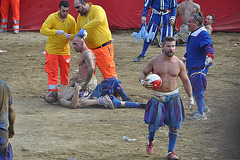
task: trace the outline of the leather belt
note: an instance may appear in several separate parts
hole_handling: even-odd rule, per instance
[[[97,49],[105,46],[110,44],[112,42],[110,41],[107,42],[96,48],[94,49]]]
[[[169,11],[169,8],[162,10],[155,9],[158,11],[163,12],[165,13]]]

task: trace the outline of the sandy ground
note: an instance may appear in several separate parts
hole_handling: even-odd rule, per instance
[[[94,107],[73,110],[54,105],[47,104],[43,99],[43,95],[47,90],[47,75],[44,70],[44,65],[45,57],[43,53],[47,37],[35,32],[22,32],[16,35],[8,32],[0,34],[0,49],[8,51],[5,53],[0,53],[0,79],[4,80],[9,86],[12,92],[14,100],[14,105],[16,110],[15,137],[10,140],[13,145],[15,160],[36,160],[57,159],[61,160],[76,159],[113,159],[117,160],[140,159],[166,159],[168,144],[168,127],[160,128],[156,135],[153,155],[148,155],[145,150],[146,140],[148,135],[147,126],[143,121],[144,109],[121,109],[109,110],[104,108]],[[206,102],[211,110],[206,121],[194,121],[188,120],[191,112],[187,108],[187,99],[181,81],[179,80],[180,93],[186,109],[186,120],[183,122],[175,149],[175,151],[180,158],[186,160],[194,160],[239,159],[240,125],[239,115],[240,111],[239,102],[240,76],[240,33],[225,33],[221,32],[219,33],[213,33],[212,37],[215,49],[215,57],[214,64],[210,69],[208,75],[208,86],[205,96]],[[138,76],[145,63],[152,57],[160,53],[161,48],[154,46],[150,46],[147,53],[147,57],[142,61],[138,63],[133,62],[134,58],[140,54],[143,42],[136,43],[130,34],[134,31],[123,31],[119,32],[113,32],[115,55],[116,71],[127,93],[133,101],[142,102],[146,102],[150,97],[150,91],[142,87],[138,81]],[[70,70],[70,75],[76,75],[78,54],[73,49],[71,50],[72,58]],[[181,59],[185,51],[185,47],[181,46],[176,48],[176,55]],[[138,139],[133,142],[127,142],[123,140],[123,136]],[[97,75],[98,83],[103,79],[98,69]],[[232,44],[238,44],[239,46],[233,48]]]

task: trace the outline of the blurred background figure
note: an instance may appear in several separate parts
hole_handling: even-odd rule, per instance
[[[207,16],[206,17],[204,22],[204,26],[210,35],[211,35],[213,30],[212,26],[215,22],[215,16],[213,15],[209,15]]]
[[[8,31],[7,30],[8,15],[9,7],[11,6],[12,11],[13,15],[12,17],[13,21],[13,32],[14,34],[18,34],[19,32],[19,27],[20,11],[20,0],[1,0],[1,5],[0,9],[1,13],[1,18],[0,33]]]
[[[12,103],[12,99],[11,92],[7,85],[4,81],[0,80],[0,160],[12,160],[13,158],[12,146],[11,145],[9,141],[9,138],[12,138],[14,135],[15,134],[14,129],[15,115],[15,111]]]
[[[135,61],[133,62],[138,62],[146,56],[146,52],[149,46],[155,39],[158,33],[159,28],[160,30],[160,45],[165,36],[173,36],[172,27],[174,25],[176,17],[177,5],[177,0],[167,0],[163,1],[155,0],[145,0],[142,14],[141,23],[141,28],[146,27],[147,32],[152,34],[154,35],[149,38],[148,40],[148,38],[144,40],[143,48],[141,54],[133,60]],[[148,12],[151,7],[151,12],[151,16],[150,14],[148,25],[146,22]]]
[[[176,23],[175,22],[173,29],[174,27],[174,32],[177,33],[173,36],[176,38],[176,44],[179,45],[186,45],[186,43],[188,36],[190,32],[188,29],[187,22],[189,18],[190,15],[194,13],[200,12],[200,5],[196,3],[193,2],[193,0],[186,0],[178,5],[177,9],[176,18],[179,16],[180,16],[182,21],[182,25],[180,27],[180,31],[178,31],[176,27]]]

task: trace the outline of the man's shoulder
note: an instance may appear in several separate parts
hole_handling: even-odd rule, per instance
[[[85,51],[84,50],[82,55],[85,57],[87,56],[88,58],[90,55],[90,59],[91,58],[95,57],[95,54],[91,51],[93,50],[87,49]]]
[[[52,13],[48,16],[51,17],[57,17],[58,15],[58,11],[53,13]]]
[[[205,26],[204,26],[207,30],[210,29],[212,29],[212,26],[211,25],[207,25]]]
[[[164,53],[160,53],[162,54],[159,54],[151,58],[148,62],[148,63],[153,64],[151,65],[158,64],[161,60],[163,63],[164,59]]]
[[[182,6],[186,5],[186,1],[184,1],[180,3],[179,2],[178,7],[182,7]]]
[[[68,18],[75,21],[75,18],[70,14],[68,14],[67,18]]]
[[[58,12],[53,12],[55,13],[50,13],[52,14],[48,15],[47,20],[50,21],[48,20],[52,21],[58,19],[56,18],[60,18],[58,16]]]
[[[200,5],[196,3],[193,2],[193,7],[199,10],[200,10]]]
[[[93,10],[91,11],[94,11],[105,10],[103,9],[104,8],[99,5],[94,5],[90,6],[93,8],[89,11]]]
[[[160,60],[163,59],[163,53],[159,54],[151,58],[150,60],[154,60],[152,61],[156,60]]]

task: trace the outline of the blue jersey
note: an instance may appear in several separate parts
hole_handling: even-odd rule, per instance
[[[146,17],[147,15],[147,13],[150,8],[151,7],[157,10],[157,11],[164,10],[171,10],[171,17],[176,17],[177,5],[177,0],[145,0],[144,5],[144,9],[142,15],[142,16]]]
[[[186,51],[186,68],[189,69],[200,68],[205,66],[205,62],[207,53],[205,49],[204,51],[204,46],[207,45],[212,45],[212,41],[210,36],[208,32],[206,31],[205,27],[200,27],[195,31],[190,34],[187,40]],[[213,52],[210,54],[213,54],[214,50],[210,51]]]

